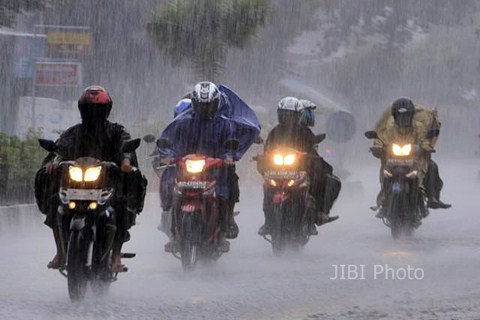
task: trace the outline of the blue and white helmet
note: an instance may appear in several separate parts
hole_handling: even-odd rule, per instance
[[[300,119],[301,113],[303,106],[299,99],[295,97],[285,97],[279,101],[277,111],[278,121],[280,125],[287,125],[289,126],[298,124]]]
[[[204,81],[196,84],[191,94],[192,107],[195,113],[204,118],[209,118],[213,117],[218,109],[220,101],[220,92],[218,88],[214,83],[208,81]]]

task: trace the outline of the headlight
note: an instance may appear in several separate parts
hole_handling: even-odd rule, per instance
[[[295,154],[289,154],[284,157],[284,165],[293,165],[295,161]]]
[[[69,169],[69,175],[71,179],[77,182],[82,182],[83,178],[83,173],[81,168],[73,166],[70,166]]]
[[[392,147],[392,151],[394,155],[399,156],[406,156],[410,155],[412,147],[412,146],[413,145],[409,144],[402,146],[395,144],[393,144]]]
[[[101,166],[96,166],[98,167],[93,167],[89,168],[85,171],[84,180],[84,181],[88,182],[97,180],[101,172]]]
[[[204,161],[206,160],[186,160],[185,163],[187,172],[192,173],[198,173],[202,172],[206,162]]]
[[[276,165],[293,165],[295,161],[295,154],[289,154],[284,156],[281,154],[275,154],[273,158],[275,166]]]
[[[283,155],[279,154],[275,154],[273,160],[274,160],[274,164],[277,165],[283,165],[283,161],[284,161]]]

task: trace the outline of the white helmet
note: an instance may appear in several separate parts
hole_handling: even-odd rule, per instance
[[[299,99],[295,97],[286,97],[282,99],[281,99],[278,104],[278,110],[288,110],[298,112],[303,108],[303,106]]]
[[[191,95],[192,107],[195,113],[202,117],[209,118],[213,117],[218,109],[220,100],[220,92],[218,88],[214,83],[208,81],[204,81],[196,84],[193,91]]]
[[[278,105],[277,111],[278,121],[280,125],[285,125],[289,126],[298,124],[300,119],[301,113],[303,106],[301,102],[295,97],[286,97],[281,99]]]

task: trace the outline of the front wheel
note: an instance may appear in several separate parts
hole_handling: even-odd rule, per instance
[[[181,259],[182,267],[185,272],[188,272],[193,271],[196,265],[198,260],[198,256],[197,253],[198,247],[191,242],[187,240],[182,245],[181,255]]]
[[[182,223],[181,227],[182,233],[182,240],[180,253],[181,257],[182,268],[186,272],[192,271],[195,267],[197,263],[198,259],[198,248],[197,244],[200,238],[200,236],[197,229],[196,230],[195,215],[193,214],[184,214],[182,218]]]
[[[275,208],[271,217],[271,225],[272,251],[275,256],[279,256],[288,250],[295,252],[299,251],[301,247],[297,240],[296,235],[296,228],[297,228],[295,219],[291,219],[296,216],[294,216],[294,212],[289,212],[294,209],[290,206],[283,203]]]
[[[88,244],[82,232],[74,231],[70,235],[67,253],[67,259],[68,288],[70,300],[73,302],[80,301],[84,299],[87,286],[87,274],[86,259],[88,248]]]

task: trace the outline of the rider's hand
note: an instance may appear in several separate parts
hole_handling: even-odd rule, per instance
[[[232,167],[235,163],[235,162],[232,158],[228,157],[224,160],[224,164],[227,165],[231,165]]]
[[[167,165],[168,165],[174,162],[174,158],[168,157],[166,158],[164,158],[160,160],[161,163]]]
[[[124,159],[123,161],[122,159],[121,168],[122,172],[129,173],[132,171],[132,167],[131,163],[129,159]]]
[[[375,146],[370,148],[371,151],[373,156],[377,158],[381,158],[383,155],[383,148],[379,147],[375,147]]]
[[[46,170],[47,173],[49,174],[53,174],[54,172],[58,167],[59,166],[58,163],[54,162],[52,162],[50,163],[45,166]]]

